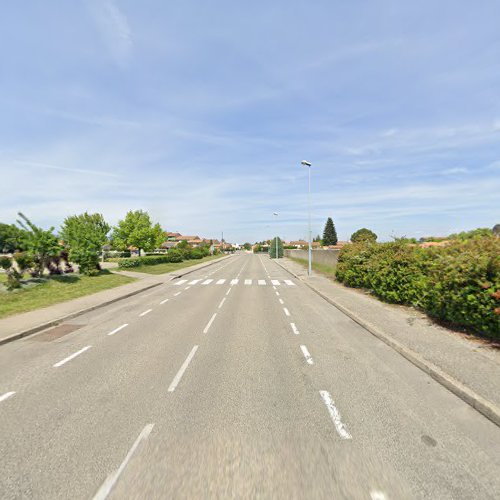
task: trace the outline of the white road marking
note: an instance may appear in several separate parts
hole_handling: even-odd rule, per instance
[[[189,280],[183,279],[185,280],[180,280],[174,284],[176,285],[174,286],[179,286],[187,282]]]
[[[226,279],[219,279],[216,283],[217,285],[221,285],[225,283]]]
[[[189,285],[196,285],[199,281],[200,283],[201,279],[195,279],[196,280],[192,280],[190,283],[189,281]]]
[[[294,284],[291,280],[284,280],[285,283],[289,286],[295,286],[295,282]]]
[[[128,325],[129,324],[124,324],[119,327],[115,329],[107,334],[109,336],[111,336],[117,333],[121,330],[127,327]]]
[[[173,295],[176,296],[177,296],[181,294],[183,292],[178,292]]]
[[[341,419],[340,413],[335,406],[334,402],[329,392],[323,390],[319,391],[322,398],[327,408],[331,418],[335,426],[337,432],[342,439],[352,439],[352,437],[347,430]]]
[[[221,301],[218,307],[220,309],[224,303],[226,299],[225,296]]]
[[[264,280],[258,280],[258,285],[266,285],[266,281]]]
[[[217,314],[218,313],[214,313],[207,325],[203,331],[203,333],[207,333]]]
[[[245,279],[245,280],[244,284],[247,285],[251,285],[252,283],[252,279]]]
[[[63,365],[81,354],[91,348],[91,346],[90,345],[85,347],[73,354],[64,359],[57,363],[52,366],[54,367],[59,367]]]
[[[306,346],[304,345],[300,345],[300,348],[306,360],[306,361],[309,365],[313,365],[314,363],[312,358]]]
[[[371,491],[370,494],[370,498],[373,500],[386,500],[386,497],[384,493],[379,491]]]
[[[233,285],[234,285],[238,284],[239,280],[237,279],[232,279],[230,284]]]
[[[208,279],[206,280],[201,283],[202,285],[206,285],[210,284],[213,280],[214,279]]]
[[[280,296],[279,292],[275,291],[277,292],[275,292],[277,296]]]
[[[229,288],[226,293],[226,296],[229,295],[230,291],[231,293],[231,288]]]
[[[93,500],[105,500],[108,496],[114,486],[125,468],[130,460],[133,454],[141,442],[147,439],[153,428],[155,424],[147,424],[141,432],[117,470],[108,476],[96,494],[93,498]]]
[[[149,309],[145,311],[138,315],[141,317],[142,317],[146,315],[152,311],[152,309]]]
[[[198,345],[195,345],[191,351],[181,367],[170,385],[168,389],[168,392],[173,392],[176,388],[188,366],[195,354],[198,348]]]
[[[191,286],[188,286],[183,289],[186,290],[187,290],[191,288]]]
[[[290,316],[290,313],[287,308],[283,308],[284,311],[286,316]]]
[[[282,304],[283,306],[284,302],[280,297],[279,301],[281,305]]]
[[[0,402],[4,401],[9,398],[15,394],[15,391],[11,391],[1,395],[0,396]]]
[[[275,286],[279,286],[280,284],[279,280],[271,280],[272,284]]]
[[[162,305],[169,301],[168,297],[167,299],[165,299],[159,303]]]
[[[295,324],[296,323],[290,323],[292,329],[294,334],[299,335],[300,333]]]

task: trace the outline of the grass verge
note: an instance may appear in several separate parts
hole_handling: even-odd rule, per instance
[[[312,265],[312,269],[328,277],[328,278],[335,279],[335,274],[336,266],[331,266],[314,262],[313,259]],[[309,260],[289,257],[287,257],[291,260],[306,267],[308,266],[308,261]]]
[[[196,265],[201,263],[219,259],[225,256],[217,255],[205,257],[201,259],[184,261],[179,263],[166,263],[147,266],[142,266],[136,267],[129,269],[123,269],[123,271],[128,271],[146,273],[155,275],[168,273],[173,272],[178,270]]]
[[[136,279],[111,273],[109,271],[103,270],[98,276],[92,277],[73,275],[54,276],[41,283],[34,286],[11,292],[0,292],[0,318],[49,306],[58,303],[63,302],[108,289],[116,287],[135,281]],[[0,275],[0,280],[5,282],[5,275]]]

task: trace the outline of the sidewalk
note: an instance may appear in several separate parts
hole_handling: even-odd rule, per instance
[[[361,291],[343,286],[315,272],[309,279],[305,267],[284,257],[279,264],[304,282],[308,286],[345,312],[364,327],[390,345],[449,389],[480,411],[479,402],[470,401],[471,394],[459,394],[467,389],[494,407],[481,412],[493,411],[496,415],[486,415],[500,426],[500,350],[490,346],[486,342],[454,332],[434,324],[423,314],[413,308],[388,304],[382,302]],[[434,373],[428,371],[428,367],[435,367]],[[441,380],[442,376],[448,380]]]

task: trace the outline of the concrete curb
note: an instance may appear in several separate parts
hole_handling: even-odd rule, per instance
[[[63,322],[81,315],[106,306],[156,287],[163,283],[155,283],[145,287],[115,298],[66,315],[58,317],[58,318],[17,333],[5,338],[0,339],[0,346],[11,342],[34,334]]]
[[[423,371],[451,392],[478,411],[495,424],[500,427],[500,408],[476,393],[432,363],[428,361],[416,352],[395,340],[387,334],[368,322],[360,318],[354,313],[326,295],[321,292],[312,285],[306,282],[294,273],[282,265],[276,262],[279,265],[293,276],[301,281],[313,291],[321,297],[370,333],[392,348],[415,366]]]

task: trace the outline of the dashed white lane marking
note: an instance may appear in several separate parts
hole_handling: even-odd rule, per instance
[[[280,297],[279,301],[281,305],[282,304],[283,306],[284,302]]]
[[[111,336],[117,333],[128,326],[128,324],[124,324],[119,327],[115,329],[107,334],[109,336]]]
[[[280,286],[280,284],[279,280],[271,280],[271,283],[275,286]]]
[[[4,401],[9,398],[15,394],[15,391],[11,391],[1,395],[0,396],[0,402]]]
[[[238,284],[239,280],[237,279],[232,279],[230,284],[233,285],[234,285]]]
[[[226,279],[219,279],[216,283],[217,285],[221,285],[225,283]]]
[[[204,281],[200,284],[205,285],[207,285],[211,283],[211,282],[215,280],[212,279],[208,279]]]
[[[189,281],[189,285],[196,285],[199,281],[200,283],[201,279],[195,279],[196,280],[192,280],[190,283]]]
[[[176,296],[177,296],[181,294],[183,292],[178,292],[173,295]]]
[[[141,317],[142,317],[148,314],[153,310],[151,309],[149,309],[145,311],[138,315]]]
[[[244,284],[247,285],[251,285],[252,283],[252,279],[245,279]]]
[[[287,308],[283,308],[284,312],[286,316],[290,316],[290,313]]]
[[[174,286],[180,286],[188,281],[189,280],[183,279],[185,280],[180,280],[174,284],[176,285]]]
[[[290,323],[292,329],[294,334],[299,335],[300,333],[295,324],[296,323]]]
[[[386,497],[384,493],[379,491],[371,491],[370,494],[370,498],[373,500],[386,500]]]
[[[230,291],[231,293],[231,288],[229,288],[226,293],[226,296],[229,295]]]
[[[306,346],[304,345],[300,345],[300,348],[303,354],[306,361],[309,365],[313,365],[314,363],[312,358]]]
[[[203,333],[207,333],[215,318],[217,314],[218,313],[214,313],[210,320],[209,321],[207,325],[203,331]]]
[[[275,291],[277,292],[275,292],[277,296],[280,296],[279,292]]]
[[[334,402],[329,392],[323,390],[319,391],[322,398],[327,408],[331,418],[333,422],[337,432],[342,439],[352,439],[352,436],[350,435],[341,419],[340,413],[335,406]]]
[[[153,428],[155,424],[147,424],[141,432],[117,470],[108,476],[96,494],[93,498],[93,500],[105,500],[108,496],[114,486],[125,468],[130,460],[133,454],[141,442],[142,441],[147,439]]]
[[[89,345],[76,352],[64,359],[53,365],[53,367],[57,367],[56,368],[61,366],[80,355],[81,354],[91,348],[91,346]]]
[[[195,354],[198,348],[198,345],[195,345],[174,378],[168,389],[168,392],[173,392],[176,388],[188,366]]]
[[[218,307],[220,309],[224,303],[226,299],[226,297],[224,297],[221,301]]]
[[[188,286],[183,289],[186,290],[187,290],[191,288],[192,287]]]
[[[291,280],[284,280],[285,283],[289,286],[295,286],[295,282],[294,284]]]
[[[169,301],[168,297],[167,299],[165,299],[159,303],[162,305]]]
[[[266,281],[264,280],[258,280],[258,285],[266,285]]]

